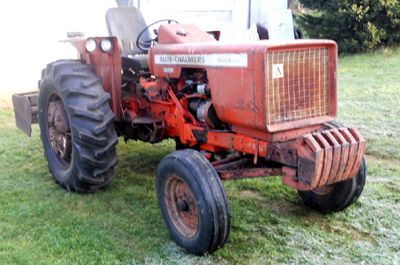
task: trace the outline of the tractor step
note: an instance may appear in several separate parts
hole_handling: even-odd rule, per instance
[[[32,129],[31,125],[39,122],[37,117],[38,111],[38,92],[28,92],[26,93],[16,94],[12,95],[12,99],[14,108],[15,118],[17,127],[28,136],[31,136]]]

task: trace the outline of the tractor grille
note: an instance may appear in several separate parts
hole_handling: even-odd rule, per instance
[[[287,51],[266,52],[266,78],[267,108],[267,125],[271,125],[298,120],[328,115],[329,111],[329,57],[328,48],[315,48],[311,49]]]

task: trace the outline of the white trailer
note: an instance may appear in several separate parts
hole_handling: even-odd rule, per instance
[[[292,11],[288,7],[288,0],[204,0],[200,2],[196,1],[180,0],[117,0],[119,5],[132,5],[141,9],[147,23],[150,23],[160,19],[169,18],[179,21],[181,23],[194,23],[206,30],[221,30],[221,41],[232,40],[236,40],[254,39],[256,33],[255,24],[259,23],[268,29],[269,39],[294,39]]]

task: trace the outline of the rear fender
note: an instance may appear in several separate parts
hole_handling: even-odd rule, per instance
[[[122,67],[120,51],[117,38],[113,37],[93,37],[88,38],[78,37],[74,37],[66,40],[63,42],[70,42],[78,51],[78,56],[88,64],[94,65],[96,75],[102,78],[103,86],[104,91],[110,94],[111,96],[110,106],[114,113],[118,122],[122,118],[121,104],[121,71]],[[109,39],[113,45],[113,49],[108,52],[103,51],[100,46],[101,39]],[[93,52],[88,52],[86,48],[86,43],[88,39],[94,39],[97,44],[97,49]]]

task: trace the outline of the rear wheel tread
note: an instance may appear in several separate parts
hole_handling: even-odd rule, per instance
[[[103,89],[101,79],[94,74],[94,67],[81,61],[64,60],[49,64],[42,72],[42,78],[39,82],[40,86],[39,91],[39,121],[41,129],[41,136],[50,170],[57,182],[66,189],[79,192],[93,192],[107,186],[115,177],[115,166],[118,162],[116,151],[116,146],[118,139],[112,123],[114,115],[104,98],[106,94]],[[61,168],[56,160],[59,159],[51,147],[47,130],[47,101],[54,98],[53,94],[57,96],[63,103],[70,120],[70,128],[72,136],[72,155],[67,169]],[[88,107],[92,104],[97,106],[96,110]],[[90,82],[91,87],[84,87]]]
[[[107,155],[109,151],[113,149],[118,143],[118,138],[117,136],[113,136],[114,139],[109,139],[109,141],[108,145],[103,148],[98,148],[94,154],[96,158],[100,159]]]
[[[118,160],[116,157],[114,158],[110,161],[109,161],[107,166],[104,168],[103,169],[99,168],[94,171],[94,176],[97,177],[101,176],[108,172],[108,171],[112,169],[117,165],[118,161]]]
[[[79,132],[77,136],[75,137],[78,138],[81,142],[81,144],[79,145],[85,144],[87,143],[97,145],[95,146],[103,147],[107,145],[107,139],[104,137],[97,137],[88,133],[83,132]]]
[[[113,122],[115,118],[116,117],[112,114],[105,116],[105,117],[101,124],[100,124],[94,128],[93,132],[95,135],[99,135],[105,132]]]
[[[101,113],[97,113],[88,111],[82,109],[76,108],[75,109],[71,108],[71,111],[72,117],[79,117],[97,122],[99,122],[103,121],[104,117],[105,116]]]
[[[102,78],[100,77],[98,77],[94,79],[85,80],[83,83],[83,87],[86,89],[88,89],[94,86],[99,86],[97,85],[102,84]]]
[[[109,101],[111,97],[110,94],[106,93],[96,102],[94,102],[88,105],[88,107],[89,109],[94,111],[95,110],[101,107],[105,104],[108,104],[108,100]]]
[[[78,88],[67,88],[66,90],[66,94],[67,92],[69,98],[74,98],[84,96],[91,98],[95,98],[97,97],[97,93],[89,91],[82,90]]]

